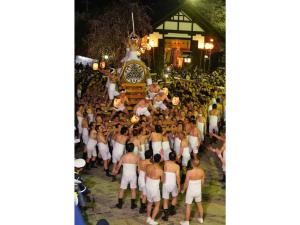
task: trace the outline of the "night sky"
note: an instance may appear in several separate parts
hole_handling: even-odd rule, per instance
[[[169,12],[173,9],[177,7],[182,0],[139,0],[138,2],[142,3],[142,4],[150,7],[152,9],[147,11],[148,14],[152,19],[153,22],[159,18],[162,18],[165,14]],[[111,0],[75,0],[75,11],[78,12],[83,12],[87,10],[86,4],[88,1],[88,9],[90,13],[92,13],[96,11],[97,13],[101,12],[109,2],[113,1]],[[134,3],[137,0],[133,0]]]

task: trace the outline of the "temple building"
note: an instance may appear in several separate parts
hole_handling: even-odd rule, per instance
[[[167,9],[169,12],[162,12],[154,18],[152,22],[153,32],[147,37],[154,50],[151,65],[152,72],[155,72],[159,74],[163,73],[164,68],[171,66],[174,68],[179,69],[191,66],[198,66],[202,71],[207,72],[225,64],[224,53],[225,49],[225,37],[214,29],[196,10],[184,4],[181,4],[174,9]]]

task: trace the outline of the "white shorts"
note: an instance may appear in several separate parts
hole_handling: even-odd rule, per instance
[[[84,128],[82,134],[82,139],[84,144],[87,145],[88,144],[89,136],[87,128]]]
[[[137,186],[137,178],[136,174],[126,175],[123,174],[121,181],[121,183],[120,188],[126,190],[128,185],[129,184],[130,184],[130,188],[133,189],[135,189]]]
[[[145,160],[145,144],[142,144],[141,146],[141,150],[139,152],[139,157],[143,160]]]
[[[158,108],[162,110],[166,110],[167,108],[165,104],[161,101],[157,102],[155,102],[153,106],[155,107],[153,108]]]
[[[123,111],[125,110],[125,106],[123,105],[119,106],[118,108],[114,108],[116,112]]]
[[[119,161],[123,154],[125,149],[125,145],[121,144],[117,142],[115,142],[112,153],[112,161],[113,163],[117,163]]]
[[[140,191],[144,194],[142,195],[146,195],[146,188],[145,177],[145,173],[144,171],[140,171],[138,179],[139,191]]]
[[[198,149],[199,143],[198,137],[192,136],[190,134],[188,141],[189,141],[189,145],[194,154],[197,154],[198,153]]]
[[[169,199],[169,194],[172,193],[172,196],[173,198],[178,196],[178,189],[176,184],[174,185],[167,185],[163,184],[162,190],[163,194],[162,195],[163,199]]]
[[[140,116],[143,115],[147,116],[147,117],[151,115],[147,108],[145,107],[138,107],[136,111],[136,115]]]
[[[187,147],[185,148],[184,148],[182,156],[182,166],[185,166],[186,167],[188,163],[188,161],[192,158],[190,157],[189,148]]]
[[[213,133],[213,131],[214,129],[217,134],[218,132],[218,125],[213,124],[209,124],[209,133]]]
[[[146,179],[146,192],[147,200],[150,202],[159,202],[161,199],[159,185],[160,180],[159,179],[155,180],[148,177]]]
[[[185,203],[188,204],[192,204],[192,203],[195,198],[195,202],[200,202],[202,201],[201,184],[201,180],[190,180],[189,183],[188,188],[186,194],[186,198]]]
[[[100,143],[98,143],[99,155],[100,156],[101,154],[101,158],[104,160],[108,160],[111,159],[111,153],[110,155],[108,144]]]
[[[95,157],[97,156],[96,147],[97,142],[98,141],[94,140],[89,139],[87,145],[87,158]]]
[[[153,156],[156,154],[161,154],[162,148],[162,142],[160,141],[156,141],[158,142],[152,142]]]

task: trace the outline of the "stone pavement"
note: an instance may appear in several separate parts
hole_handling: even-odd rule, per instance
[[[91,191],[95,199],[94,207],[90,208],[86,211],[87,217],[87,225],[96,225],[97,221],[101,219],[105,219],[109,221],[110,225],[137,225],[146,224],[146,214],[139,214],[138,210],[140,205],[138,200],[138,208],[131,210],[130,207],[130,191],[129,189],[125,192],[123,209],[119,209],[115,207],[117,200],[117,194],[120,183],[120,174],[116,182],[111,182],[111,179],[104,176],[103,167],[99,167],[91,170],[82,177]],[[225,224],[225,190],[219,181],[222,177],[221,172],[221,166],[216,156],[206,150],[206,151],[200,153],[201,165],[206,174],[206,178],[202,193],[202,197],[204,212],[204,225],[221,225]],[[184,219],[184,209],[185,211],[184,203],[185,197],[181,193],[178,200],[177,214],[175,216],[169,217],[169,221],[166,222],[161,219],[162,212],[159,213],[158,222],[162,225],[178,225],[180,221]],[[193,205],[190,224],[193,225],[199,224],[195,218],[196,205]]]

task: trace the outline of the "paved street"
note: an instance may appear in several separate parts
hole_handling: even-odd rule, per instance
[[[111,225],[135,225],[146,224],[146,214],[139,214],[138,209],[130,210],[130,191],[128,190],[125,195],[123,209],[119,209],[115,207],[117,200],[117,193],[120,182],[120,175],[115,183],[110,181],[112,180],[104,176],[103,167],[98,167],[100,168],[93,169],[83,176],[88,187],[89,187],[95,198],[95,202],[94,207],[87,210],[88,225],[96,225],[97,221],[104,218],[108,220]],[[221,179],[221,172],[220,164],[216,158],[211,152],[206,151],[200,153],[201,159],[201,167],[205,170],[206,176],[205,184],[203,190],[204,223],[207,225],[220,225],[225,224],[225,190],[222,185],[218,180]],[[158,222],[162,225],[177,225],[184,217],[184,196],[180,193],[177,210],[177,215],[170,217],[168,223],[160,219],[162,212],[160,212]],[[192,219],[190,223],[192,225],[198,224],[194,216],[196,208],[194,204],[192,211]]]

